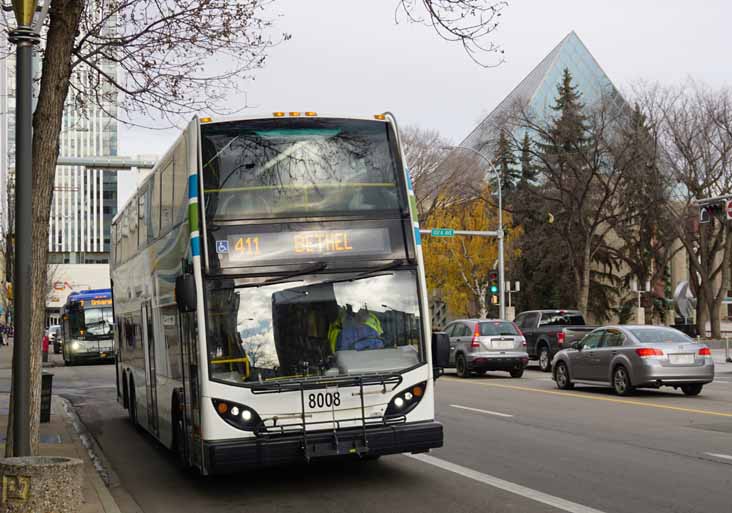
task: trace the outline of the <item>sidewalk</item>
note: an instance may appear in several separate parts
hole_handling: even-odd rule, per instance
[[[74,457],[84,461],[83,506],[79,513],[120,513],[119,509],[93,463],[89,451],[84,445],[79,431],[83,429],[73,413],[73,409],[68,402],[54,394],[52,399],[51,412],[51,422],[40,425],[40,455]],[[12,345],[0,348],[0,379],[9,385],[1,387],[0,396],[0,458],[4,453],[8,419],[9,397],[9,386],[12,352]]]
[[[725,349],[711,349],[712,355],[714,361],[715,367],[715,375],[732,375],[732,363],[725,361]],[[730,353],[730,357],[732,357],[732,347]]]

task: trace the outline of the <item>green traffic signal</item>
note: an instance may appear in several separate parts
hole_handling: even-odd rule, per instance
[[[490,290],[491,294],[496,294],[498,291],[498,286],[495,284],[491,284],[490,286]]]

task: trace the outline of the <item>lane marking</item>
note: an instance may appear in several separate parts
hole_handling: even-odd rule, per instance
[[[602,511],[554,496],[490,475],[486,474],[425,454],[404,454],[407,456],[422,462],[476,481],[550,506],[571,513],[603,513]]]
[[[705,454],[710,456],[718,458],[732,461],[732,456],[730,455],[723,454],[717,453],[712,453],[706,452]]]
[[[492,415],[509,418],[513,418],[513,415],[492,411],[474,408],[455,404],[449,405],[454,408],[466,410],[476,412]]]
[[[708,384],[712,384],[721,383],[727,384],[731,383],[730,381],[720,380],[715,380],[711,383]]]
[[[571,392],[549,390],[513,385],[506,385],[490,383],[445,378],[445,381],[491,387],[532,392],[563,397],[569,397],[623,404],[682,412],[729,418],[732,418],[732,413],[680,407],[654,403],[649,403],[638,401],[605,397],[594,396]]]

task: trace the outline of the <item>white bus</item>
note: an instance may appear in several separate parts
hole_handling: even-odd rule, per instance
[[[118,342],[117,395],[132,420],[178,454],[181,464],[209,474],[330,456],[372,459],[385,454],[425,451],[443,445],[443,428],[434,418],[434,381],[450,347],[444,336],[431,337],[425,279],[414,197],[393,118],[388,114],[366,119],[277,112],[270,116],[227,119],[194,118],[113,221],[112,285]]]

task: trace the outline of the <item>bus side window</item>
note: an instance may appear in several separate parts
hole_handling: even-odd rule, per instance
[[[154,240],[158,238],[160,234],[160,174],[157,170],[152,177],[150,191],[150,212],[148,216],[148,234],[150,239]]]
[[[171,159],[165,166],[160,176],[161,178],[161,197],[160,202],[161,216],[161,234],[166,233],[171,225],[173,212],[173,163]]]
[[[138,215],[137,208],[138,206],[136,197],[135,199],[134,197],[128,209],[129,214],[130,232],[130,244],[131,254],[133,255],[137,253],[137,250],[140,246],[138,238]]]
[[[145,219],[145,205],[148,186],[146,185],[141,188],[138,198],[138,206],[137,210],[138,220],[138,224],[139,242],[138,247],[145,247],[148,241],[147,226]]]
[[[185,219],[188,208],[187,194],[188,176],[187,151],[186,138],[184,137],[175,148],[174,153],[173,169],[174,181],[174,196],[173,205],[177,205],[177,211],[173,212],[173,224],[177,224],[181,222]]]

